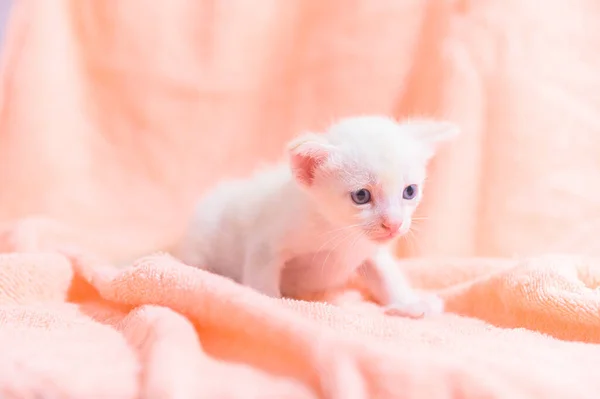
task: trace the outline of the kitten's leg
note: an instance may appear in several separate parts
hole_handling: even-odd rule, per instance
[[[386,307],[386,314],[417,318],[420,318],[427,315],[443,313],[444,305],[442,299],[433,294],[424,294],[415,292],[410,286],[404,275],[399,268],[397,261],[389,250],[382,248],[371,258],[366,261],[361,267],[361,271],[371,295],[381,304]]]
[[[268,246],[260,245],[249,251],[243,266],[242,280],[242,284],[258,291],[270,297],[277,298],[281,297],[280,283],[281,271],[281,264],[279,258]]]

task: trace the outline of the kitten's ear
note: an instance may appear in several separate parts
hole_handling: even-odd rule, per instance
[[[460,128],[456,125],[450,122],[424,119],[410,120],[405,123],[412,135],[424,144],[429,149],[428,158],[434,155],[440,145],[456,138],[460,133]]]
[[[308,186],[312,185],[317,168],[326,161],[330,154],[332,148],[324,137],[314,133],[307,133],[292,140],[288,146],[288,152],[290,160],[290,164],[293,175],[297,182],[303,185]]]

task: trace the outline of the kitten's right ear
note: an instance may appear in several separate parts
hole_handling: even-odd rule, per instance
[[[315,173],[319,166],[325,162],[329,156],[332,148],[323,136],[313,133],[307,133],[291,141],[288,146],[288,152],[290,160],[290,164],[293,175],[297,182],[305,186],[311,186],[314,180]]]
[[[433,157],[442,143],[451,141],[457,137],[460,133],[460,128],[453,123],[445,121],[441,121],[430,119],[414,119],[403,122],[403,126],[407,127],[413,136],[421,142],[426,150],[425,155],[426,159],[428,160]]]

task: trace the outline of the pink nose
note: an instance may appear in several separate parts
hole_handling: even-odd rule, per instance
[[[402,226],[402,221],[392,220],[384,220],[381,224],[384,229],[388,231],[389,231],[390,234],[395,234],[399,231]]]

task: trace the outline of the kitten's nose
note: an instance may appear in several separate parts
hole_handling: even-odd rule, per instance
[[[386,219],[381,223],[382,227],[386,230],[391,234],[395,234],[399,231],[402,226],[403,222],[400,220],[392,220]]]

